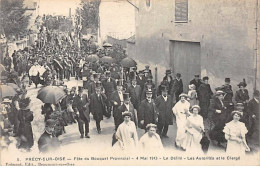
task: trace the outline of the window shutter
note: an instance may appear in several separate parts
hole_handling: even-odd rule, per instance
[[[175,21],[178,22],[188,22],[188,0],[175,0]]]

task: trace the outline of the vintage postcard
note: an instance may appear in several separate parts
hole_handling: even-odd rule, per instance
[[[260,4],[259,0],[0,0],[0,54],[1,58],[0,71],[1,75],[0,90],[0,166],[101,166],[122,165],[133,166],[140,165],[159,166],[201,165],[205,166],[216,165],[247,166],[260,166],[259,125],[259,96]]]

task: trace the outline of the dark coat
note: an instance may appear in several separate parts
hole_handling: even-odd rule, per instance
[[[247,88],[246,90],[245,88],[244,92],[241,90],[236,91],[235,97],[235,101],[238,102],[244,103],[246,100],[249,100],[249,96]]]
[[[226,112],[227,108],[222,100],[223,104],[222,106],[220,99],[219,101],[219,99],[215,97],[216,98],[212,99],[212,103],[210,105],[209,109],[211,113],[211,118],[212,116],[213,123],[223,125],[223,123],[225,123],[228,117],[227,110]],[[217,113],[216,110],[221,110],[221,113]]]
[[[145,83],[146,83],[146,79],[143,75],[142,80],[141,77],[137,76],[137,84],[140,85],[141,89],[141,91],[143,91]]]
[[[131,114],[131,120],[135,123],[136,127],[138,125],[137,116],[134,109],[133,105],[130,103],[129,106],[129,111],[127,108],[125,105],[126,104],[124,104],[120,106],[119,105],[118,111],[119,109],[119,116],[122,116],[118,118],[122,118],[122,123],[123,121],[122,113],[126,111],[127,111],[131,112],[132,116]]]
[[[61,142],[57,139],[59,138],[53,137],[45,131],[41,136],[38,141],[38,148],[41,153],[46,153],[50,151],[55,151],[58,147],[59,149],[60,143]]]
[[[19,148],[31,148],[33,146],[34,142],[32,128],[31,123],[33,120],[33,112],[28,109],[26,110],[20,109],[18,115],[18,119],[20,122],[18,132],[18,134],[21,138],[21,142]]]
[[[100,121],[103,120],[103,115],[107,114],[106,113],[106,109],[107,99],[105,95],[101,93],[99,98],[96,92],[90,95],[90,110],[93,114],[93,116],[96,121]]]
[[[117,118],[118,116],[118,107],[123,103],[123,99],[121,102],[118,91],[114,91],[111,96],[110,100],[111,104],[113,107],[113,117]],[[117,105],[114,104],[114,102],[117,102]]]
[[[75,112],[75,110],[77,111],[78,109],[79,114],[79,118],[85,122],[86,122],[87,119],[88,123],[90,121],[89,108],[89,102],[88,98],[86,94],[82,94],[82,97],[81,97],[78,95],[74,97],[73,104],[72,106]]]
[[[183,84],[182,79],[178,80],[176,78],[173,82],[171,90],[171,93],[172,97],[174,93],[177,97],[178,96],[183,92]]]
[[[96,84],[93,80],[89,85],[88,88],[88,94],[89,96],[95,92],[95,88]]]
[[[255,115],[256,117],[254,120],[255,124],[255,128],[258,129],[259,129],[259,113],[260,115],[259,108],[259,103],[257,103],[255,99],[253,99],[249,101],[248,106],[248,113],[250,117],[251,121],[252,120],[252,116]]]
[[[143,120],[144,120],[144,124],[140,126],[144,130],[147,125],[147,124],[151,123],[155,124],[157,123],[157,119],[158,115],[157,116],[156,108],[155,104],[153,100],[152,101],[151,103],[148,103],[147,99],[144,100],[140,102],[142,103],[140,103],[137,115],[138,119],[139,122]]]
[[[198,93],[198,90],[201,84],[203,84],[200,79],[197,81],[194,79],[190,81],[190,85],[193,84],[196,86],[196,90]]]
[[[167,97],[167,101],[165,101],[162,95],[161,95],[156,98],[155,103],[158,113],[158,124],[160,124],[164,126],[165,125],[172,125],[173,123],[173,111],[172,113],[173,103],[172,98],[169,94]]]
[[[201,84],[198,90],[198,100],[201,102],[209,102],[213,94],[213,93],[209,84]]]
[[[102,82],[103,88],[104,86],[105,92],[107,97],[110,98],[110,97],[113,91],[114,92],[116,89],[116,83],[114,79],[110,78],[110,82],[108,82],[108,79],[103,80]]]
[[[135,109],[138,109],[138,107],[141,101],[141,93],[142,95],[141,91],[141,87],[138,85],[136,85],[135,89],[132,85],[128,87],[126,91],[128,94],[129,92],[130,99]]]

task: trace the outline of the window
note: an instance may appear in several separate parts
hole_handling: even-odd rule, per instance
[[[188,22],[188,0],[175,0],[175,22]]]
[[[146,0],[146,5],[148,9],[151,5],[151,4],[150,0]]]

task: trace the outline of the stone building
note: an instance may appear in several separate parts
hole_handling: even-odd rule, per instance
[[[212,89],[224,84],[224,77],[230,77],[233,88],[237,91],[237,84],[245,78],[251,95],[255,82],[255,68],[260,65],[256,63],[256,49],[260,47],[256,45],[256,37],[259,36],[259,28],[257,35],[256,28],[256,8],[260,8],[256,4],[257,0],[198,0],[194,1],[190,0],[140,0],[135,3],[138,9],[136,9],[136,25],[134,42],[128,50],[129,55],[137,60],[139,64],[139,69],[143,69],[145,64],[148,62],[152,68],[158,66],[158,82],[162,80],[166,69],[171,69],[176,73],[181,73],[184,84],[184,90],[187,91],[187,86],[190,80],[193,79],[194,74],[199,74],[202,76],[209,76]]]

